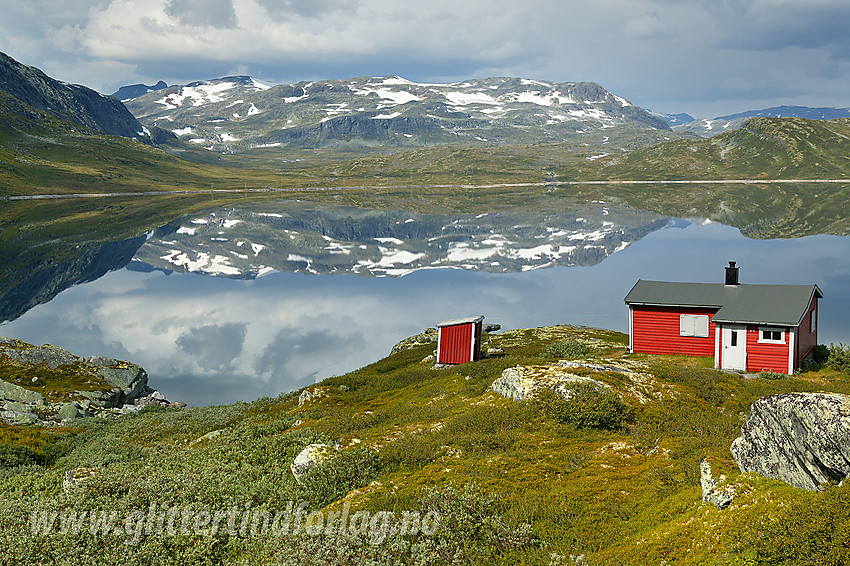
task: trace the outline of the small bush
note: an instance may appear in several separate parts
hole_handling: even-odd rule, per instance
[[[560,359],[566,359],[583,358],[588,357],[591,353],[590,348],[582,342],[575,340],[568,340],[564,341],[558,341],[550,344],[544,349],[544,354],[551,358]]]
[[[843,372],[850,373],[850,346],[847,346],[840,342],[837,344],[830,344],[828,351],[827,365],[832,369]]]
[[[814,347],[812,354],[812,359],[815,364],[821,365],[827,362],[829,358],[830,350],[825,344],[819,344]]]
[[[775,380],[780,379],[786,379],[790,377],[787,374],[779,372],[775,372],[772,370],[767,370],[759,372],[759,378]]]
[[[549,390],[545,391],[537,397],[546,415],[562,423],[573,425],[578,428],[592,428],[610,430],[622,430],[632,419],[632,411],[620,397],[617,393],[608,389],[587,384],[576,384],[565,398]]]
[[[379,458],[376,453],[366,448],[356,448],[342,452],[321,464],[303,476],[302,481],[305,490],[304,497],[318,509],[341,498],[353,489],[367,485],[378,475],[379,467]]]
[[[484,492],[474,484],[466,484],[463,489],[456,489],[451,486],[442,489],[432,488],[422,500],[422,512],[433,511],[439,513],[440,523],[436,536],[426,542],[428,554],[437,559],[433,562],[445,564],[478,564],[493,563],[506,552],[535,546],[539,543],[532,534],[532,526],[525,522],[513,528],[503,519],[496,496]]]
[[[0,469],[6,469],[20,466],[41,465],[46,463],[45,455],[29,447],[21,445],[16,445],[0,444]]]

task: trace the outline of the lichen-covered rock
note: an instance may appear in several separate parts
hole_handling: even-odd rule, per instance
[[[63,489],[66,494],[70,493],[86,481],[97,474],[97,470],[87,467],[79,467],[68,470],[65,474],[63,481]]]
[[[192,447],[204,442],[208,442],[213,440],[219,437],[226,429],[218,429],[209,432],[200,437],[193,440],[187,446]]]
[[[701,476],[700,480],[702,491],[702,501],[705,503],[711,503],[718,509],[724,509],[730,505],[734,498],[734,490],[729,486],[721,486],[725,479],[725,476],[720,475],[720,481],[714,479],[710,465],[706,460],[703,460],[700,465]]]
[[[578,384],[585,384],[603,388],[609,388],[606,384],[588,377],[572,374],[562,366],[555,365],[553,366],[520,366],[505,369],[500,377],[495,380],[491,386],[491,390],[504,397],[513,399],[517,401],[523,401],[535,397],[542,389],[549,389],[561,396],[568,398],[571,388]]]
[[[144,369],[137,365],[133,364],[122,363],[119,367],[99,367],[96,374],[107,383],[113,387],[120,389],[122,392],[122,402],[130,402],[141,394],[147,389],[148,377]]]
[[[303,405],[307,403],[318,399],[327,395],[327,391],[321,387],[314,387],[312,390],[308,388],[304,389],[299,396],[299,406]]]
[[[44,402],[45,400],[44,396],[37,392],[26,389],[15,384],[0,380],[0,399],[4,400],[28,403]]]
[[[818,393],[791,393],[764,397],[753,403],[751,412],[742,427],[741,436],[732,443],[731,451],[742,472],[755,472],[767,477],[781,480],[791,485],[809,490],[818,490],[822,484],[831,481],[839,481],[850,475],[850,397],[838,394]]]
[[[122,395],[122,391],[117,388],[107,391],[98,390],[90,391],[77,391],[76,394],[81,397],[89,401],[99,407],[106,408],[110,408],[117,407],[120,403]]]
[[[334,452],[334,448],[328,444],[315,443],[307,446],[296,456],[290,468],[296,479],[300,482],[301,477],[311,470],[317,465],[325,460]]]
[[[393,354],[420,346],[426,344],[436,343],[438,338],[438,332],[436,328],[427,328],[420,334],[406,338],[394,345],[390,353]]]
[[[24,364],[38,365],[44,363],[49,369],[55,369],[62,365],[69,365],[76,362],[78,358],[69,352],[61,348],[51,345],[47,345],[28,347],[21,347],[22,342],[16,341],[15,346],[7,344],[0,347],[0,357],[6,356],[11,361]]]
[[[41,424],[41,420],[33,413],[25,411],[7,411],[9,410],[0,412],[0,418],[7,424],[17,426],[36,424]]]
[[[88,416],[86,412],[82,410],[82,408],[78,402],[71,402],[63,405],[56,414],[56,420],[61,421],[72,420]]]

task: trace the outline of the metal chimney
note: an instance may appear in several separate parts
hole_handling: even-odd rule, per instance
[[[729,285],[733,286],[739,284],[739,269],[734,261],[730,261],[728,266],[725,269],[725,285]]]

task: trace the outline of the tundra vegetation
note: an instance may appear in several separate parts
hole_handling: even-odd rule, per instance
[[[75,420],[63,427],[0,428],[0,545],[11,564],[125,563],[151,565],[180,563],[321,564],[660,564],[843,564],[848,560],[850,487],[845,483],[810,492],[739,470],[728,451],[755,399],[775,393],[825,391],[850,394],[850,375],[827,362],[783,379],[714,371],[710,359],[627,354],[627,336],[615,332],[563,325],[485,335],[485,346],[502,352],[477,362],[435,369],[427,359],[434,344],[418,345],[311,387],[311,398],[292,392],[251,402],[180,410],[149,408],[132,415]],[[289,501],[308,501],[306,512],[376,511],[438,511],[442,522],[433,537],[389,535],[377,545],[362,533],[338,532],[296,536],[207,534],[143,535],[132,545],[124,534],[31,534],[32,512],[109,510],[125,516],[154,504],[202,509],[283,510]],[[576,386],[567,398],[544,392],[521,403],[501,397],[489,388],[505,369],[518,367],[559,368],[604,384]],[[736,496],[724,511],[701,502],[700,462],[707,459]],[[296,481],[289,466],[305,445],[329,444],[332,454]],[[68,470],[86,470],[75,486],[62,486]],[[558,353],[570,354],[568,366],[559,365]]]

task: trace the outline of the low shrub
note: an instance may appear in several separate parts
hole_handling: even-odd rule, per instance
[[[16,445],[0,444],[0,469],[6,469],[20,466],[43,465],[47,462],[44,454],[32,448],[21,445]]]
[[[632,411],[616,392],[609,389],[588,384],[577,384],[571,388],[567,397],[563,397],[547,389],[537,397],[537,401],[541,406],[546,415],[560,422],[572,425],[578,428],[591,428],[609,430],[622,430],[633,418]]]
[[[839,342],[838,344],[831,343],[828,349],[828,356],[827,363],[828,367],[837,371],[841,371],[846,373],[850,373],[850,347]]]
[[[555,359],[565,359],[584,358],[589,356],[592,351],[586,344],[576,340],[567,340],[554,342],[548,345],[544,350],[544,354]]]
[[[532,534],[531,524],[523,523],[513,527],[503,519],[496,496],[484,492],[474,484],[469,483],[459,490],[451,486],[442,489],[432,488],[422,500],[422,512],[434,511],[439,514],[440,525],[434,537],[426,541],[427,555],[431,555],[436,563],[451,564],[477,564],[492,563],[507,551],[535,547],[539,542]]]
[[[304,490],[302,496],[318,509],[341,498],[353,489],[367,485],[378,476],[379,468],[379,457],[375,452],[366,448],[356,448],[346,450],[317,466],[300,479]]]

